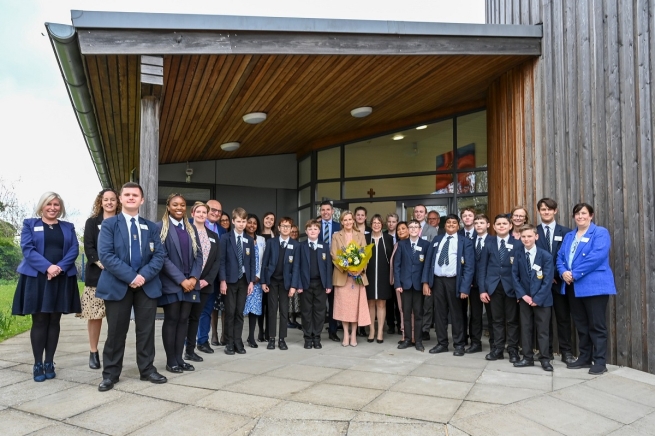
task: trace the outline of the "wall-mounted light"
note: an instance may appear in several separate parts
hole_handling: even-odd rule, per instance
[[[397,134],[393,136],[392,139],[396,141],[404,139],[404,136],[401,134]]]
[[[358,118],[362,118],[367,116],[371,114],[374,108],[370,107],[359,107],[354,109],[350,112],[353,117]]]
[[[249,124],[258,124],[266,120],[267,118],[267,114],[263,112],[252,112],[254,113],[249,113],[243,116],[243,121]]]
[[[191,176],[193,175],[194,171],[189,165],[189,162],[187,161],[186,169],[185,174],[186,172],[186,183],[191,183]]]
[[[238,142],[229,142],[221,145],[220,148],[224,151],[230,152],[235,151],[240,147],[240,143]]]

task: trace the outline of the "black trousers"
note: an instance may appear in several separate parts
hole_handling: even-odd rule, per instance
[[[192,304],[191,312],[189,316],[187,333],[185,345],[188,352],[194,351],[196,344],[196,339],[198,331],[199,322],[200,316],[206,304],[210,297],[214,297],[214,293],[200,293],[200,304]]]
[[[278,320],[277,314],[279,309],[280,318],[279,321],[279,339],[284,339],[287,335],[287,328],[289,309],[289,299],[288,294],[289,290],[285,288],[284,283],[281,281],[272,280],[269,286],[268,299],[268,330],[270,338],[275,338],[277,334],[276,324]]]
[[[463,301],[467,303],[470,301],[470,315],[468,321],[468,335],[471,340],[471,345],[476,344],[481,345],[483,325],[483,310],[484,304],[480,299],[479,286],[472,286],[470,291],[469,298]]]
[[[432,325],[435,321],[434,306],[433,300],[433,295],[428,296],[424,296],[423,307],[423,314],[422,327],[421,332],[429,332]]]
[[[448,338],[448,319],[449,313],[451,319],[453,343],[456,348],[461,348],[465,346],[464,332],[465,328],[462,316],[462,299],[457,297],[456,284],[456,277],[441,277],[435,275],[432,290],[434,309],[435,330],[438,344],[447,347],[449,343]]]
[[[606,365],[607,341],[606,310],[609,298],[609,295],[604,295],[585,297],[575,297],[571,291],[570,298],[571,313],[578,333],[579,361],[588,363],[592,362],[597,365]]]
[[[519,306],[521,330],[521,343],[524,357],[528,360],[534,360],[534,338],[536,333],[537,344],[540,354],[540,360],[548,361],[548,342],[549,334],[548,334],[551,317],[551,307],[531,306],[521,299],[519,302]]]
[[[559,293],[559,284],[557,290],[553,289],[553,307],[551,319],[554,315],[557,327],[557,334],[560,354],[573,352],[571,340],[572,327],[571,324],[571,312],[569,299],[569,295],[572,291],[568,285],[566,288],[566,294],[563,295]],[[553,328],[553,323],[551,322],[549,330],[549,353],[553,353],[553,339],[554,335]]]
[[[130,324],[131,309],[134,308],[137,363],[141,376],[147,376],[156,371],[153,364],[155,355],[154,328],[157,306],[157,300],[149,298],[141,288],[128,288],[127,293],[123,299],[118,301],[105,300],[106,316],[108,326],[107,337],[103,351],[103,378],[117,380],[122,371],[126,337]]]
[[[163,306],[164,314],[164,318],[161,335],[167,361],[167,365],[171,366],[181,365],[184,363],[182,354],[183,354],[184,343],[188,332],[188,319],[193,306],[197,306],[198,304],[185,301],[178,301]]]
[[[225,339],[228,346],[238,344],[241,346],[243,345],[242,337],[244,321],[243,312],[247,295],[248,285],[245,275],[235,283],[228,283],[225,298]]]
[[[403,323],[405,326],[405,339],[408,340],[412,338],[412,311],[414,314],[414,330],[415,334],[414,338],[418,344],[421,342],[421,326],[423,322],[423,292],[416,289],[403,289],[403,291],[400,295],[401,300],[403,303]]]
[[[487,318],[487,323],[489,334],[489,342],[492,349],[494,348],[494,341],[493,320],[493,316],[492,312],[491,305],[490,303],[483,303]]]
[[[327,295],[326,290],[323,286],[320,280],[315,281],[311,281],[309,285],[309,289],[304,289],[302,294],[299,295],[300,300],[301,316],[303,331],[303,336],[305,340],[309,340],[318,339],[320,342],[320,336],[325,319]]]
[[[400,324],[401,321],[399,308],[398,301],[395,290],[393,292],[393,296],[387,300],[386,305],[386,321],[388,328],[397,327],[399,331],[401,327]]]
[[[504,350],[506,344],[509,351],[518,351],[519,333],[519,312],[516,298],[507,296],[500,282],[498,286],[490,298],[490,303],[492,316],[494,340],[494,349]]]

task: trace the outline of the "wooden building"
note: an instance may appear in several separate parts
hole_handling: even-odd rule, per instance
[[[559,220],[569,223],[570,207],[582,199],[597,207],[596,222],[609,228],[615,240],[612,256],[620,295],[611,301],[611,362],[654,372],[655,329],[647,319],[653,284],[653,234],[652,213],[653,172],[650,105],[651,23],[637,2],[634,15],[619,13],[615,4],[613,19],[602,19],[610,1],[487,1],[487,24],[452,24],[72,11],[72,25],[46,24],[72,103],[102,184],[117,187],[129,180],[138,180],[146,189],[148,201],[143,213],[153,220],[160,216],[163,202],[170,192],[181,192],[190,200],[220,199],[226,211],[240,205],[260,215],[269,210],[304,221],[317,213],[317,204],[328,198],[340,209],[365,205],[371,214],[395,212],[408,217],[419,202],[444,214],[471,205],[491,215],[509,211],[515,204],[527,204],[531,217],[536,215],[535,200],[546,195],[557,199],[561,205]],[[245,123],[243,115],[266,113],[261,124]],[[640,224],[626,226],[623,209]],[[644,22],[631,22],[643,12]]]

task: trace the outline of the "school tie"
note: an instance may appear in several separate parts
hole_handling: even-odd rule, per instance
[[[552,253],[552,247],[551,238],[550,227],[548,226],[546,226],[546,233],[545,237],[547,242],[548,247],[548,251]]]
[[[466,237],[469,239],[473,239],[472,238],[471,232],[467,231],[466,233]]]
[[[499,251],[500,264],[502,265],[507,256],[507,250],[506,246],[505,241],[503,238],[501,241],[501,245]]]
[[[328,222],[324,222],[323,237],[323,242],[325,242],[327,244],[331,243],[330,242],[330,231]]]
[[[280,245],[281,245],[282,249],[285,249],[287,244],[287,242],[283,241],[282,241]]]
[[[177,227],[181,230],[185,229],[184,228],[182,223],[178,223]]]
[[[441,252],[438,261],[438,265],[441,266],[445,265],[449,265],[449,248],[450,240],[453,236],[448,236],[441,250]]]
[[[482,247],[481,243],[482,239],[483,238],[479,237],[477,242],[476,249],[476,259],[480,259],[479,258],[481,254]]]
[[[136,222],[135,218],[131,218],[130,234],[132,238],[130,246],[131,250],[130,263],[131,267],[136,271],[138,271],[141,265],[142,258],[141,257],[141,253],[139,237],[139,231]]]
[[[311,249],[313,250],[317,249],[315,247],[315,243],[311,242],[310,245]]]
[[[239,273],[238,280],[239,278],[240,280],[243,275],[243,249],[241,240],[241,236],[237,236],[237,253],[238,263]]]
[[[417,244],[413,243],[412,244],[412,254],[415,254],[416,250],[415,249],[415,245]]]
[[[533,272],[530,260],[530,252],[528,251],[526,251],[526,259],[528,270],[528,274],[531,279],[533,275]]]

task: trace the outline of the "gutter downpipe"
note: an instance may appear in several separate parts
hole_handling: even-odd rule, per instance
[[[103,188],[111,188],[112,186],[103,149],[102,141],[97,124],[93,105],[88,87],[76,31],[74,27],[67,25],[52,23],[45,23],[48,34],[60,68],[61,73],[81,130],[83,134],[100,182]]]

